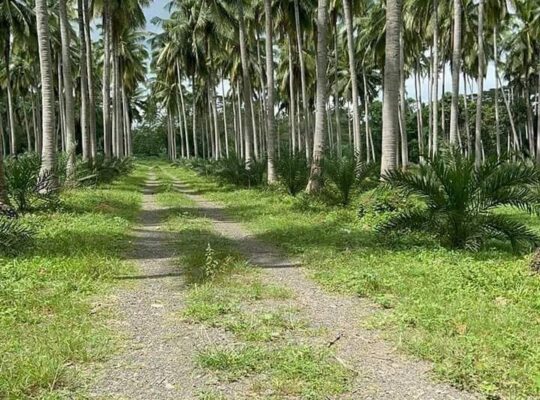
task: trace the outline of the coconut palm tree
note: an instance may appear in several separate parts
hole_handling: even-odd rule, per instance
[[[36,0],[35,5],[36,24],[38,41],[38,46],[40,62],[41,88],[42,118],[42,135],[43,141],[42,156],[40,174],[42,178],[49,176],[54,185],[56,181],[55,171],[56,161],[55,122],[55,105],[52,63],[50,40],[48,7],[46,0]]]
[[[75,107],[73,93],[73,83],[71,67],[70,47],[71,41],[70,32],[66,6],[66,0],[59,0],[59,8],[62,54],[62,68],[64,88],[66,139],[66,150],[67,154],[66,173],[66,181],[72,182],[75,175],[76,150],[75,135]],[[63,95],[60,92],[59,96]]]
[[[315,125],[313,141],[313,154],[311,164],[310,176],[306,190],[309,193],[315,193],[321,190],[322,184],[321,178],[322,174],[321,165],[324,153],[325,139],[325,127],[327,92],[327,66],[328,62],[327,45],[327,29],[328,17],[327,0],[318,0],[317,13],[317,57],[316,65],[317,71],[316,94],[316,102]]]
[[[275,158],[276,154],[275,149],[274,113],[274,71],[273,48],[273,34],[272,11],[272,4],[271,0],[264,0],[265,20],[266,49],[267,97],[266,105],[267,113],[267,179],[269,184],[275,183],[277,179],[276,175]]]
[[[484,0],[479,0],[478,5],[478,24],[477,28],[478,52],[478,65],[477,88],[477,103],[476,112],[475,135],[475,162],[478,167],[481,164],[482,160],[482,111],[483,99],[484,69],[485,58],[484,49],[484,32],[483,28],[484,14]]]
[[[382,149],[381,170],[381,177],[384,177],[390,171],[394,170],[397,165],[397,140],[399,129],[398,113],[399,105],[400,65],[400,42],[401,18],[402,4],[401,0],[388,0],[386,12],[386,34],[385,55],[384,78],[383,111]]]
[[[461,0],[453,0],[454,13],[453,40],[452,72],[452,97],[451,108],[450,131],[450,137],[449,141],[451,146],[456,146],[458,138],[459,98],[459,92],[460,70],[461,60],[462,24],[462,11]]]
[[[24,37],[28,37],[33,29],[31,22],[31,9],[27,2],[20,0],[4,0],[0,2],[0,48],[2,48],[6,74],[6,84],[8,112],[10,147],[10,154],[16,154],[17,146],[16,140],[14,100],[13,96],[10,71],[12,48],[16,40],[23,40]]]

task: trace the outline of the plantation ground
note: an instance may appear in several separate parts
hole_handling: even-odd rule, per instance
[[[131,227],[137,216],[141,198],[139,188],[144,174],[137,170],[131,176],[123,178],[111,185],[94,188],[72,190],[63,194],[61,209],[51,214],[39,213],[23,216],[23,220],[32,226],[37,232],[35,244],[17,257],[3,257],[0,261],[0,399],[48,398],[61,398],[63,393],[73,393],[79,390],[81,382],[75,366],[87,361],[102,359],[112,349],[111,334],[97,315],[107,289],[111,286],[113,276],[129,271],[130,265],[122,260],[122,255],[129,245]]]
[[[449,251],[419,237],[381,238],[372,230],[377,216],[357,217],[357,206],[335,207],[301,196],[294,199],[278,189],[241,189],[221,185],[194,172],[157,161],[140,163],[132,175],[114,184],[97,189],[74,190],[65,194],[63,209],[51,216],[37,214],[24,217],[39,230],[37,245],[22,256],[2,259],[0,301],[0,399],[93,397],[226,399],[230,398],[305,399],[344,398],[404,398],[414,392],[421,398],[468,398],[473,396],[437,382],[436,378],[473,392],[515,399],[540,396],[540,280],[528,270],[528,256],[514,254],[496,244],[478,253]],[[255,253],[254,263],[268,250],[261,242],[276,245],[281,251],[271,250],[270,259],[285,268],[254,268],[245,261]],[[430,376],[428,364],[413,361],[405,353],[433,362],[435,377]],[[305,271],[287,263],[283,253],[303,263]],[[153,185],[146,186],[141,214],[141,193],[148,176]],[[326,288],[327,293],[304,277],[304,273]],[[256,235],[251,236],[235,223],[239,221]]]
[[[199,176],[188,170],[179,168],[172,173],[207,198],[224,204],[229,215],[244,223],[262,239],[274,243],[290,254],[301,258],[314,279],[330,290],[370,298],[381,306],[381,310],[368,320],[357,322],[379,329],[400,348],[423,359],[434,361],[436,376],[460,387],[511,398],[527,398],[540,396],[540,301],[540,280],[528,268],[529,256],[513,254],[497,245],[477,253],[447,250],[429,242],[407,238],[382,238],[374,233],[370,219],[359,220],[354,205],[346,209],[331,207],[302,197],[295,199],[275,190],[261,189],[240,189],[219,185],[211,179]],[[538,229],[538,219],[531,219],[530,223]]]

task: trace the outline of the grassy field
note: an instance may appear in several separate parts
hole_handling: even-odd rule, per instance
[[[315,279],[330,290],[351,293],[371,298],[381,306],[381,311],[368,323],[379,329],[405,351],[434,362],[436,372],[439,377],[460,387],[495,396],[515,399],[540,397],[540,278],[528,269],[529,255],[517,255],[496,244],[479,252],[450,251],[429,241],[406,237],[380,238],[369,223],[359,220],[354,204],[348,208],[331,207],[304,197],[292,198],[278,190],[262,189],[241,189],[219,185],[213,180],[182,168],[165,167],[169,171],[209,199],[224,203],[229,213],[245,223],[263,239],[279,244],[287,252],[302,257]],[[209,365],[226,358],[218,354],[202,360]],[[538,219],[529,220],[538,229]]]
[[[130,266],[120,257],[130,242],[129,229],[136,217],[140,206],[139,186],[145,177],[140,168],[128,177],[124,177],[110,185],[93,188],[71,190],[62,195],[61,207],[57,212],[29,214],[21,217],[38,232],[34,245],[16,257],[0,258],[0,399],[42,398],[47,399],[63,398],[62,394],[75,392],[81,383],[75,368],[79,363],[98,359],[111,349],[110,337],[101,323],[102,317],[94,309],[99,301],[96,295],[105,293],[114,275],[126,271]]]
[[[201,324],[227,331],[233,339],[224,344],[203,346],[196,359],[198,366],[214,373],[223,383],[243,381],[250,392],[267,399],[296,398],[322,400],[347,391],[352,373],[338,362],[324,343],[313,341],[310,346],[310,338],[316,338],[320,332],[309,327],[299,311],[291,307],[288,301],[294,294],[283,288],[263,281],[258,271],[246,265],[244,260],[234,251],[234,244],[212,230],[211,222],[200,217],[189,208],[193,204],[182,195],[173,190],[165,174],[159,174],[162,181],[158,202],[171,208],[166,224],[167,230],[175,233],[180,256],[179,263],[185,269],[188,285],[186,307],[178,317],[194,324]],[[215,390],[206,391],[201,387],[200,399],[225,399],[223,393]]]

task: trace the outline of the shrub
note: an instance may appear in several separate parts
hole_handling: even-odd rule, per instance
[[[19,251],[22,247],[30,242],[33,236],[32,231],[23,224],[17,218],[9,218],[4,216],[0,216],[0,253],[7,254],[13,254]]]
[[[373,176],[377,169],[377,165],[373,163],[367,163],[359,162],[355,155],[348,153],[340,157],[334,156],[325,157],[323,164],[323,170],[324,176],[336,186],[340,193],[341,199],[341,203],[345,205],[349,204],[350,199],[350,195],[355,186],[359,186],[366,179]]]
[[[309,177],[309,167],[305,155],[300,152],[291,153],[287,152],[284,152],[277,162],[276,169],[280,181],[286,188],[290,195],[295,196],[306,187]]]
[[[540,238],[520,222],[493,211],[502,206],[509,206],[531,211],[537,202],[532,186],[538,183],[539,171],[534,165],[521,162],[517,163],[489,160],[479,167],[475,167],[473,160],[466,158],[456,151],[444,152],[422,166],[405,170],[395,170],[386,174],[385,179],[388,185],[401,191],[407,195],[416,195],[423,201],[423,207],[406,210],[394,216],[381,227],[382,231],[399,230],[417,230],[432,234],[444,244],[454,248],[478,249],[483,242],[489,238],[508,240],[514,249],[521,245],[531,245],[539,242]]]
[[[43,206],[49,208],[57,205],[58,201],[58,187],[53,187],[54,181],[51,179],[52,175],[40,175],[40,160],[38,155],[34,153],[27,153],[18,156],[17,158],[11,157],[6,159],[5,164],[5,174],[8,194],[12,202],[19,211],[26,211]]]
[[[133,169],[133,163],[132,159],[128,157],[120,159],[116,158],[107,161],[103,156],[101,156],[94,159],[93,162],[86,162],[78,165],[78,177],[79,175],[78,182],[82,184],[90,184],[109,183],[120,176],[127,174]]]
[[[215,167],[214,174],[224,181],[231,184],[248,187],[260,185],[264,182],[264,175],[266,168],[266,163],[261,160],[254,160],[249,163],[249,165],[240,157],[235,154],[233,154],[227,158],[224,158],[218,161]]]

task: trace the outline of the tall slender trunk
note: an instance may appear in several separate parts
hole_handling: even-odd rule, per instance
[[[50,45],[50,39],[47,4],[47,0],[36,0],[35,4],[36,24],[37,30],[40,67],[42,102],[42,112],[43,120],[42,124],[43,140],[43,146],[40,172],[40,176],[49,176],[53,185],[57,184],[55,175],[56,159],[55,126],[55,105],[53,81],[52,61]]]
[[[311,133],[311,121],[308,106],[305,63],[303,51],[302,32],[300,25],[300,17],[298,0],[294,0],[295,18],[295,22],[297,46],[299,57],[301,77],[300,75],[301,83],[302,106],[304,125],[303,129],[306,142],[307,142],[307,148],[309,148]]]
[[[325,125],[327,94],[327,78],[326,73],[328,61],[327,50],[327,23],[328,19],[327,4],[327,0],[318,0],[317,15],[317,47],[316,70],[317,81],[316,86],[316,103],[315,126],[313,142],[313,152],[310,175],[306,190],[309,193],[317,193],[322,187],[322,162],[325,143],[324,135]]]
[[[510,104],[499,76],[498,75],[498,71],[496,71],[497,75],[496,78],[499,85],[503,88],[501,92],[505,106],[507,112],[511,127],[511,131],[513,136],[513,148],[516,152],[520,150],[519,139],[512,112]]]
[[[251,119],[253,114],[252,107],[252,96],[251,83],[249,73],[249,69],[246,38],[243,4],[239,1],[239,37],[241,58],[242,70],[242,76],[244,104],[244,127],[243,125],[245,136],[245,159],[246,165],[250,165],[252,161],[252,146],[253,127],[251,124],[250,117]]]
[[[71,182],[74,178],[75,172],[75,153],[76,149],[75,136],[75,102],[73,98],[73,80],[71,76],[71,64],[70,51],[71,37],[69,24],[66,7],[66,0],[59,0],[58,5],[60,12],[60,32],[62,43],[62,71],[64,82],[64,91],[66,110],[66,151],[67,155],[66,174],[66,179]]]
[[[4,46],[4,59],[6,70],[6,87],[7,95],[8,111],[9,133],[9,138],[10,154],[15,156],[17,147],[16,144],[15,116],[13,100],[12,88],[11,81],[10,61],[11,51],[11,35],[10,30],[8,25],[8,32],[9,32],[6,36]]]
[[[78,0],[78,18],[80,41],[80,84],[81,100],[80,119],[82,142],[82,153],[84,161],[88,161],[91,157],[91,145],[89,132],[90,128],[89,114],[90,112],[89,107],[88,82],[87,55],[84,20],[84,11],[83,0]]]
[[[483,29],[484,15],[484,0],[479,0],[478,7],[478,30],[477,34],[478,46],[478,66],[477,89],[476,119],[475,130],[475,163],[478,167],[482,162],[482,137],[481,133],[482,125],[483,86],[484,80],[484,62],[485,62],[483,37],[484,33]]]
[[[439,54],[439,23],[438,0],[434,0],[433,8],[434,20],[433,47],[433,58],[432,77],[433,81],[432,92],[432,119],[433,117],[432,126],[432,148],[431,146],[432,156],[436,155],[438,151],[438,100],[439,62],[438,56]]]
[[[398,135],[399,123],[398,119],[399,99],[400,73],[400,37],[401,15],[401,0],[388,0],[386,14],[386,33],[385,54],[383,112],[382,147],[381,178],[386,173],[396,168],[397,160],[396,142]]]
[[[400,24],[400,108],[399,106],[400,114],[400,130],[401,138],[400,136],[401,148],[401,165],[405,167],[409,164],[408,142],[406,120],[406,113],[407,109],[406,102],[405,75],[405,70],[404,41],[404,29],[403,24]]]
[[[83,0],[82,7],[83,5],[84,29],[85,49],[87,74],[88,102],[88,115],[89,119],[88,124],[90,143],[90,156],[91,160],[95,159],[97,152],[96,123],[96,115],[95,96],[93,70],[93,56],[91,36],[90,19],[88,0]],[[82,43],[82,37],[81,39],[81,45]]]
[[[361,160],[363,157],[363,149],[360,131],[360,112],[358,104],[358,97],[359,97],[356,69],[353,32],[353,25],[350,0],[343,0],[343,7],[347,38],[347,44],[349,67],[349,72],[351,81],[352,95],[353,132],[353,139],[354,149],[358,154]]]
[[[122,107],[123,122],[124,130],[123,129],[124,135],[124,143],[123,141],[124,149],[124,156],[131,156],[132,154],[131,121],[129,113],[129,102],[125,87],[122,83],[121,87]]]
[[[296,129],[295,131],[296,123],[295,112],[296,106],[295,101],[294,78],[293,62],[293,58],[292,45],[290,35],[287,40],[288,46],[288,50],[289,58],[288,56],[289,78],[289,112],[291,120],[291,148],[290,150],[292,154],[296,153],[297,149],[296,136]]]
[[[362,72],[363,83],[364,97],[364,104],[365,124],[366,146],[366,153],[367,161],[370,162],[375,160],[374,150],[370,152],[370,148],[373,149],[373,144],[371,135],[370,118],[370,103],[368,90],[367,85],[367,78],[364,69]]]
[[[195,82],[195,78],[194,73],[191,78],[192,88],[192,136],[194,151],[194,156],[197,158],[199,155],[198,151],[197,132],[197,127],[196,121],[197,123],[196,112],[196,99]]]
[[[27,151],[30,152],[32,151],[32,145],[31,138],[30,129],[27,116],[26,105],[23,99],[22,109],[23,113],[23,117],[25,128],[27,143]]]
[[[334,110],[336,125],[336,153],[338,157],[342,157],[341,130],[340,121],[339,98],[338,88],[337,85],[334,85]],[[338,34],[337,17],[334,23],[334,62],[336,66],[334,73],[335,82],[338,82],[338,75],[339,51]],[[367,130],[366,132],[366,140],[367,138]],[[367,114],[366,117],[367,120]]]
[[[4,136],[3,123],[2,118],[0,112],[0,202],[4,204],[10,205],[7,189],[7,185],[5,177],[4,164]]]
[[[239,145],[241,158],[245,160],[246,158],[246,153],[245,140],[246,134],[244,128],[244,123],[242,117],[242,110],[241,103],[240,88],[238,80],[236,83],[236,95],[238,111],[238,124],[239,130],[238,134],[239,138]]]
[[[468,108],[468,102],[467,81],[467,77],[463,71],[464,89],[464,117],[465,127],[467,139],[467,155],[468,157],[472,157],[472,139],[470,130],[470,126]]]
[[[222,98],[222,106],[224,131],[225,145],[225,154],[228,159],[229,157],[229,137],[228,128],[227,115],[226,98],[224,84],[224,78],[223,75],[221,80]]]
[[[417,110],[417,134],[419,157],[419,162],[422,163],[424,162],[424,154],[425,150],[424,148],[423,125],[423,106],[421,98],[421,83],[419,62],[417,58],[417,70],[415,74],[415,94]]]
[[[274,76],[273,53],[273,30],[271,0],[264,0],[265,14],[265,20],[266,48],[265,53],[266,53],[267,97],[266,105],[267,115],[267,127],[266,131],[267,153],[267,179],[269,184],[273,184],[277,181],[277,177],[275,165],[275,138],[274,115]]]
[[[60,134],[60,138],[61,146],[60,148],[62,152],[65,152],[65,132],[66,128],[65,119],[66,112],[65,111],[65,99],[64,94],[63,81],[62,76],[63,76],[61,59],[58,57],[57,64],[57,78],[59,99],[58,104],[58,113],[59,117],[58,124],[58,130]],[[57,141],[55,137],[55,144]]]
[[[537,73],[538,73],[538,77],[537,96],[537,127],[536,146],[536,161],[539,165],[540,163],[540,67]]]
[[[461,0],[453,0],[454,8],[453,56],[452,57],[452,96],[451,105],[450,128],[450,146],[456,146],[459,132],[458,131],[459,105],[459,85],[460,75],[461,53],[462,23],[462,11]]]
[[[103,142],[105,159],[107,160],[111,159],[112,151],[112,133],[111,110],[110,92],[111,86],[111,53],[110,55],[112,29],[111,12],[109,2],[104,2],[103,11],[102,22],[104,54],[103,69],[102,88],[103,110],[103,132],[104,137]]]
[[[495,92],[494,96],[495,110],[495,118],[496,142],[497,158],[500,159],[502,151],[501,146],[500,124],[499,105],[499,83],[497,78],[498,76],[498,37],[498,31],[496,25],[493,29],[493,46],[494,58],[495,80]]]

